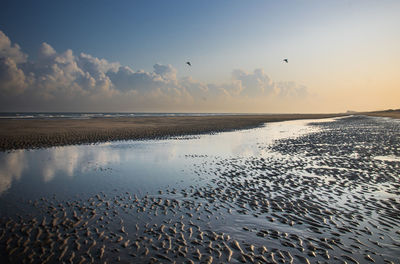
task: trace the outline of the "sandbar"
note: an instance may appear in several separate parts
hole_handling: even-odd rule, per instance
[[[8,119],[0,120],[0,151],[23,149],[43,148],[47,147],[94,143],[121,140],[130,140],[155,139],[178,136],[220,132],[257,127],[267,122],[273,122],[300,119],[309,119],[326,118],[342,116],[345,114],[275,114],[271,115],[227,115],[207,116],[147,117],[117,118],[68,119]]]

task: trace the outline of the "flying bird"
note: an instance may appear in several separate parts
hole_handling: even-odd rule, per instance
[[[188,61],[185,63],[190,66],[192,66],[190,62]]]
[[[288,63],[288,59],[284,58],[286,59],[283,59],[284,62]]]

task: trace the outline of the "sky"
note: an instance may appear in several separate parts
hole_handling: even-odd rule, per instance
[[[154,1],[110,1],[106,0],[64,1],[35,1],[5,0],[0,11],[0,111],[109,112],[218,112],[249,113],[316,113],[394,109],[400,108],[400,1],[379,0],[305,0],[283,1],[254,0]]]

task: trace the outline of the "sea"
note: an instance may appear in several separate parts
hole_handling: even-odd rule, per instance
[[[164,117],[185,116],[213,116],[236,115],[251,115],[244,113],[174,113],[152,112],[103,112],[40,112],[0,112],[0,119],[81,119],[104,118],[110,118],[133,117],[159,117],[166,116]]]

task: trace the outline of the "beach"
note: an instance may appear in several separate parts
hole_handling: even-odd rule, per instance
[[[393,118],[400,119],[400,109],[396,109],[398,110],[392,110],[378,111],[362,113],[368,116],[384,117],[388,117]]]
[[[399,53],[400,1],[157,1],[156,5],[149,1],[6,1],[0,11],[0,263],[83,264],[136,263],[153,264],[238,264],[242,263],[301,264],[400,264],[400,103]]]
[[[174,263],[398,263],[400,251],[400,198],[398,175],[400,160],[400,121],[395,119],[352,115],[338,118],[298,120],[267,123],[255,128],[192,136],[172,137],[168,139],[114,141],[88,145],[84,144],[46,148],[0,152],[0,262],[5,263]]]
[[[118,118],[65,119],[6,119],[0,120],[0,150],[27,149],[102,142],[133,139],[137,140],[142,139],[150,139],[218,132],[257,127],[267,122],[273,122],[300,119],[311,119],[335,117],[343,114],[272,114],[270,115],[236,115],[192,116],[162,117],[158,116],[146,117]]]

